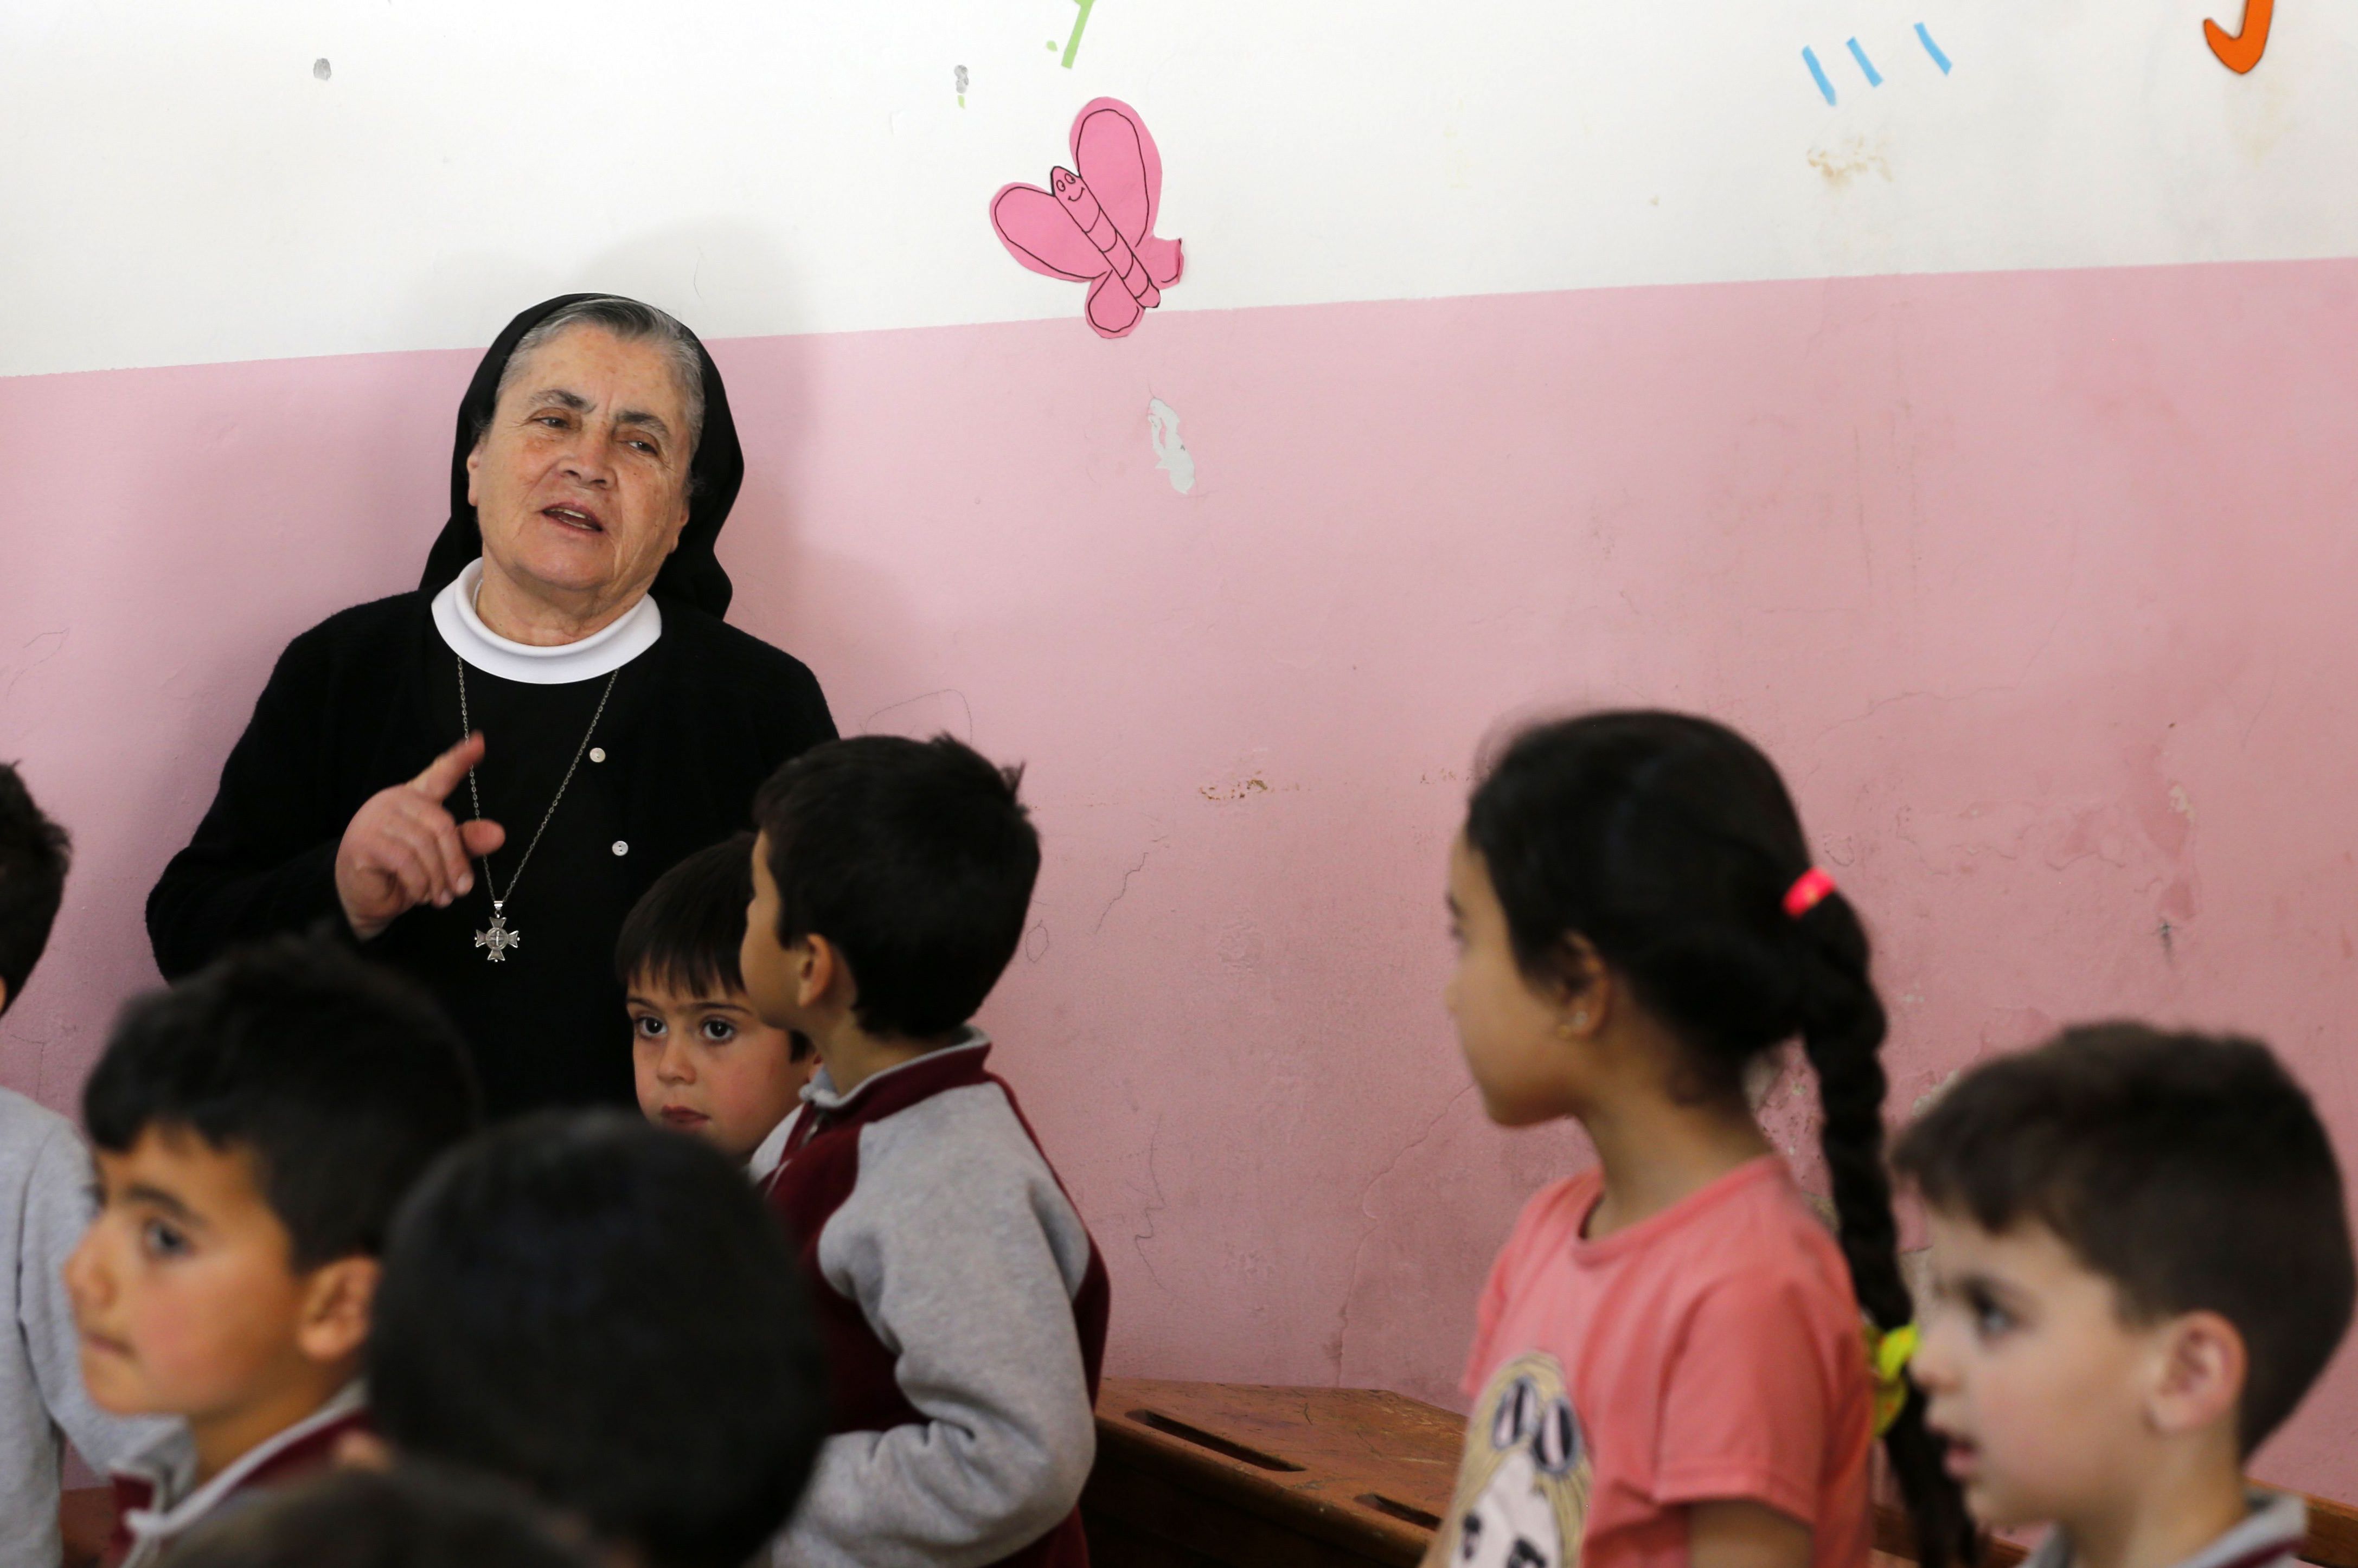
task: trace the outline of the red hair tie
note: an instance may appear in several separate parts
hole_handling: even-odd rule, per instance
[[[1812,867],[1796,879],[1783,896],[1782,908],[1789,917],[1798,919],[1806,914],[1825,898],[1837,891],[1836,884],[1828,873],[1819,868]]]

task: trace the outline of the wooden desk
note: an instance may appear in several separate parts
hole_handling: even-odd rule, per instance
[[[1098,1401],[1098,1455],[1081,1503],[1094,1568],[1355,1568],[1367,1563],[1414,1568],[1438,1526],[1455,1480],[1464,1418],[1404,1397],[1377,1390],[1267,1387],[1106,1379]]]
[[[1464,1422],[1451,1412],[1385,1391],[1106,1379],[1098,1401],[1098,1457],[1081,1503],[1094,1568],[1414,1568],[1450,1502]],[[2309,1533],[2301,1556],[2322,1568],[2358,1568],[2358,1509],[2311,1497]],[[1877,1568],[1895,1568],[1914,1555],[1907,1519],[1897,1509],[1877,1508]],[[1984,1555],[1985,1568],[2011,1568],[2024,1556],[2021,1547],[1994,1540]]]

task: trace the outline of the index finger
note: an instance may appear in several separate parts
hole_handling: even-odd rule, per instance
[[[438,757],[410,783],[409,787],[438,803],[449,795],[484,754],[486,740],[478,730]]]

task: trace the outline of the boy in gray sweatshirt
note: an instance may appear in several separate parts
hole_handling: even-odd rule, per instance
[[[1094,1458],[1093,1409],[1108,1324],[1108,1274],[1087,1231],[1005,1084],[985,1066],[992,1043],[969,1022],[1021,942],[1041,855],[1017,790],[1020,770],[1001,770],[957,741],[869,736],[819,745],[783,768],[760,793],[751,910],[741,965],[749,998],[765,1022],[807,1034],[823,1064],[765,1195],[796,1238],[829,1353],[833,1418],[807,1496],[773,1560],[784,1568],[1087,1568],[1076,1501]]]
[[[61,1278],[62,1264],[81,1239],[91,1217],[91,1159],[73,1126],[63,1117],[11,1090],[0,1089],[0,1305],[7,1328],[0,1337],[0,1568],[54,1568],[59,1560],[59,1502],[62,1440],[70,1440],[89,1464],[103,1470],[162,1433],[162,1422],[114,1417],[94,1408],[83,1388],[75,1325]],[[15,1001],[43,951],[61,899],[70,854],[66,831],[42,816],[13,766],[0,764],[0,1013]]]

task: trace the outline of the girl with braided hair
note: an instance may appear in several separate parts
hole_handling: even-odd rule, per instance
[[[1598,1152],[1596,1167],[1541,1190],[1526,1207],[1483,1292],[1466,1386],[1475,1403],[1456,1494],[1427,1563],[1559,1568],[1866,1568],[1873,1540],[1868,1457],[1879,1434],[1912,1519],[1923,1568],[1959,1568],[1975,1554],[1968,1521],[1903,1368],[1913,1334],[1883,1156],[1885,1014],[1869,976],[1869,944],[1855,909],[1812,860],[1790,796],[1767,757],[1724,725],[1675,713],[1604,712],[1533,728],[1513,740],[1476,787],[1449,867],[1450,903],[1460,957],[1446,1000],[1488,1115],[1505,1127],[1576,1119]],[[1747,1071],[1797,1036],[1817,1079],[1836,1223],[1830,1236],[1751,1114]]]

